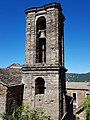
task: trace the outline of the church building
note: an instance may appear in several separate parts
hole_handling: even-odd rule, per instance
[[[54,120],[61,120],[65,115],[67,111],[67,101],[65,81],[65,72],[67,71],[64,66],[64,22],[65,18],[63,14],[62,13],[62,9],[59,3],[53,3],[38,7],[30,8],[25,10],[26,16],[26,62],[22,69],[23,71],[22,81],[24,85],[24,90],[23,101],[25,105],[26,106],[27,106],[31,109],[35,109],[39,108],[46,111],[52,118]],[[68,119],[71,120],[71,118]]]
[[[74,120],[73,113],[73,100],[71,96],[66,95],[66,90],[65,73],[67,70],[64,65],[64,24],[65,18],[62,12],[62,9],[60,4],[55,2],[53,3],[47,4],[40,7],[29,8],[25,10],[26,18],[26,41],[25,60],[25,64],[23,65],[17,64],[13,64],[9,66],[6,68],[0,69],[0,113],[6,112],[6,113],[10,115],[17,106],[21,106],[23,101],[25,107],[27,107],[30,109],[40,109],[46,113],[50,116],[52,120]]]

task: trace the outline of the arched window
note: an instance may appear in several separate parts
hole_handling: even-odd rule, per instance
[[[46,21],[45,17],[41,17],[37,19],[36,26],[36,63],[45,63],[46,61]]]
[[[45,82],[43,78],[40,77],[36,79],[35,82],[35,95],[38,94],[44,94],[45,84]]]
[[[46,28],[46,20],[44,16],[40,17],[37,19],[36,26],[37,24],[36,28],[37,26],[37,31],[40,30],[45,30]]]

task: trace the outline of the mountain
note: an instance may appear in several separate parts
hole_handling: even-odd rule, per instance
[[[90,82],[90,72],[88,73],[84,73],[80,74],[76,73],[67,73],[66,76],[66,81],[71,82]]]

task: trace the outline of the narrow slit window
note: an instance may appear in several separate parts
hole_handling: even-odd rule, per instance
[[[73,96],[75,102],[76,100],[76,93],[73,93]]]

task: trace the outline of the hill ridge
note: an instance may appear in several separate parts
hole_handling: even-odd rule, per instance
[[[66,73],[66,81],[71,82],[90,82],[90,72],[86,73]]]

